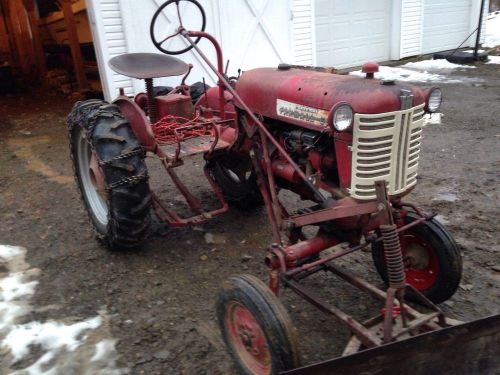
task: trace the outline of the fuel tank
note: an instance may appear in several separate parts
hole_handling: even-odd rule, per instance
[[[236,90],[246,104],[256,113],[271,118],[316,130],[323,130],[328,124],[328,116],[333,107],[339,103],[344,102],[350,104],[355,113],[374,114],[396,111],[401,109],[400,99],[401,89],[410,90],[414,96],[412,106],[416,106],[425,102],[425,94],[422,89],[405,83],[383,82],[376,79],[371,79],[348,75],[343,75],[299,69],[258,68],[244,72],[236,84]]]

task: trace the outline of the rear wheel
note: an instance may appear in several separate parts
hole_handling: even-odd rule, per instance
[[[132,130],[128,121],[121,115],[117,106],[101,101],[92,100],[77,103],[68,118],[71,154],[75,173],[75,178],[91,222],[99,239],[104,241],[110,248],[132,248],[137,246],[144,240],[151,222],[150,212],[151,198],[148,182],[147,168],[144,161],[144,153]]]
[[[300,363],[296,332],[286,311],[277,298],[263,282],[249,274],[231,277],[224,285],[223,291],[219,294],[216,307],[219,325],[225,342],[241,373],[248,375],[268,375],[275,374],[298,367]]]
[[[224,196],[229,203],[245,210],[249,210],[263,205],[263,199],[257,184],[257,177],[253,169],[252,163],[248,156],[241,156],[238,154],[231,154],[218,157],[209,161],[207,166],[212,176],[217,184],[221,189]]]
[[[445,227],[435,219],[431,219],[409,229],[400,236],[405,267],[406,281],[434,303],[440,303],[445,301],[453,295],[458,287],[461,278],[462,268],[462,260],[456,244],[451,235]],[[384,256],[383,244],[379,242],[372,245],[372,254],[375,265],[383,280],[387,283],[388,279]],[[405,224],[409,224],[420,217],[414,213],[410,211],[405,218]]]

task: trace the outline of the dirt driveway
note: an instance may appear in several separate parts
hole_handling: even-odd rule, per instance
[[[215,322],[214,299],[221,282],[232,274],[246,272],[265,279],[264,250],[271,238],[263,209],[248,213],[235,210],[200,228],[172,230],[156,224],[150,238],[141,250],[133,252],[111,252],[95,241],[73,180],[64,119],[74,103],[62,97],[33,93],[29,95],[0,98],[0,244],[26,247],[27,268],[38,284],[29,299],[27,312],[19,317],[18,324],[57,322],[67,328],[97,316],[100,323],[98,328],[90,328],[78,336],[79,343],[74,351],[62,348],[43,365],[47,368],[57,363],[60,374],[83,373],[117,374],[127,371],[134,374],[229,374],[235,371],[224,348]],[[441,85],[445,96],[442,124],[425,127],[419,184],[409,198],[428,211],[436,210],[455,236],[464,257],[464,276],[459,290],[451,300],[443,304],[445,312],[456,319],[469,320],[500,312],[500,243],[498,239],[500,203],[500,65],[482,65],[466,72],[452,73],[469,79]],[[347,332],[286,291],[284,301],[300,333],[304,364],[339,355],[347,338]],[[328,277],[318,277],[310,282],[347,310],[362,316],[377,312],[380,306],[368,302],[353,289],[335,285]],[[0,374],[34,365],[48,349],[46,342],[32,342],[30,353],[15,359],[6,348],[0,349]],[[362,253],[342,263],[380,285],[369,253]],[[193,160],[185,174],[200,195],[208,197],[208,191],[199,181],[201,160]],[[161,192],[178,205],[176,194],[167,187]],[[109,351],[107,356],[98,355],[107,344]],[[2,266],[0,276],[5,276],[8,267]],[[88,368],[89,363],[95,363],[99,370]],[[0,330],[0,342],[7,332]]]

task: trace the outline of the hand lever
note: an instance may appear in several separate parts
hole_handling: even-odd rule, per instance
[[[184,76],[181,82],[181,86],[185,86],[185,81],[186,79],[190,73],[193,67],[193,65],[192,64],[188,64],[188,70]]]

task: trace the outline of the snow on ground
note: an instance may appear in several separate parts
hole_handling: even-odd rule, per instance
[[[486,24],[485,37],[484,42],[482,45],[483,47],[492,48],[500,45],[500,14],[491,14],[487,17]]]
[[[454,64],[450,63],[446,60],[428,60],[412,63],[408,63],[399,67],[379,66],[379,73],[375,73],[375,78],[379,79],[418,82],[436,82],[457,83],[465,80],[457,77],[453,78],[449,77],[448,73],[455,69],[466,69],[471,68],[471,66]],[[350,73],[350,74],[363,77],[366,75],[359,70]],[[436,70],[436,72],[431,72],[427,70]]]
[[[486,64],[500,64],[500,56],[488,56],[488,62],[487,60]]]
[[[375,74],[375,78],[379,79],[390,80],[421,82],[436,82],[443,81],[447,78],[440,74],[436,74],[425,72],[419,72],[412,70],[398,67],[379,66],[379,72]],[[349,73],[349,74],[363,77],[366,75],[361,70],[357,70]]]
[[[26,249],[19,247],[0,245],[0,347],[3,359],[0,363],[0,373],[14,375],[60,375],[72,373],[84,374],[115,375],[125,374],[125,370],[116,368],[117,355],[114,340],[108,338],[107,316],[102,311],[98,316],[83,320],[67,318],[68,322],[49,320],[45,322],[33,321],[22,324],[17,323],[19,319],[24,318],[33,310],[29,303],[39,282],[35,279],[40,275],[40,269],[30,268],[25,259]],[[38,348],[39,356],[33,356],[32,348]],[[11,369],[13,364],[17,370]]]
[[[424,126],[431,124],[433,125],[437,125],[441,124],[441,122],[443,114],[441,113],[430,113],[424,115]]]
[[[403,65],[394,67],[384,66],[379,66],[379,72],[375,74],[375,78],[385,80],[391,80],[415,82],[448,83],[479,82],[481,79],[472,79],[469,77],[462,77],[455,74],[452,78],[449,74],[453,71],[463,71],[476,68],[472,65],[464,65],[451,63],[444,59],[430,59],[420,61],[407,63]],[[363,77],[366,75],[359,70],[348,73],[357,76]]]
[[[462,69],[466,69],[475,68],[475,66],[469,65],[465,65],[455,64],[450,62],[445,59],[438,59],[434,60],[426,60],[414,62],[410,62],[401,66],[401,67],[414,69],[419,70],[439,70],[437,69],[445,70]]]

